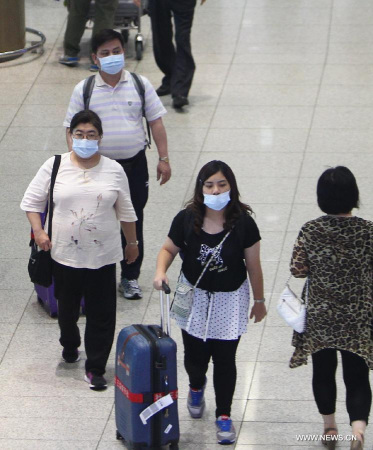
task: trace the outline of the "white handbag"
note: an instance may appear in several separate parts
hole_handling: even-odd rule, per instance
[[[285,288],[282,293],[279,299],[277,306],[277,312],[285,321],[289,325],[296,331],[299,333],[303,333],[306,328],[306,315],[308,303],[308,277],[305,285],[306,289],[305,294],[305,302],[298,298],[298,296],[290,289],[289,283],[291,276],[291,274],[288,280],[287,280]]]
[[[193,304],[194,290],[194,286],[189,283],[182,272],[181,272],[176,286],[174,299],[171,306],[171,315],[173,318],[188,319]]]
[[[194,286],[188,282],[183,273],[181,272],[176,286],[174,299],[171,306],[171,316],[176,319],[188,319],[189,316],[192,309],[194,296],[194,289],[196,288],[211,262],[216,256],[220,250],[224,242],[232,231],[228,231],[220,243],[216,246],[198,279]]]

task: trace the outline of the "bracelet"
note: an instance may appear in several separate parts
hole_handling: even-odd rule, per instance
[[[266,299],[264,298],[262,299],[254,299],[254,302],[257,303],[265,303]]]
[[[134,241],[136,242],[127,242],[126,245],[136,245],[137,247],[138,243],[138,240]]]
[[[159,157],[159,161],[162,161],[166,163],[169,163],[169,157],[167,156],[163,157]]]

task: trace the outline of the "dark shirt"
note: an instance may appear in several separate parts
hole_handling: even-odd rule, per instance
[[[230,234],[223,244],[221,251],[213,258],[197,287],[212,292],[230,292],[238,289],[247,277],[246,267],[244,259],[244,249],[252,246],[261,239],[258,228],[253,218],[244,212],[240,218],[241,224],[234,227]],[[222,240],[227,232],[226,230],[216,234],[209,234],[202,230],[199,235],[194,232],[194,230],[188,231],[188,236],[185,236],[185,226],[184,221],[188,219],[185,208],[177,214],[172,223],[168,236],[177,247],[181,248],[184,254],[184,258],[182,266],[182,271],[189,282],[194,285],[202,272],[205,265],[211,257],[212,251]]]

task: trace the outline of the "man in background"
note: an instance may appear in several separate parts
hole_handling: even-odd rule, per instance
[[[66,29],[64,37],[64,55],[58,60],[61,64],[73,67],[79,63],[80,42],[85,30],[88,15],[90,6],[91,0],[65,0],[65,4],[68,9],[68,16]],[[95,0],[95,16],[92,36],[104,29],[112,29],[114,25],[115,12],[118,4],[118,0]],[[98,71],[97,65],[92,62],[90,69],[92,71]]]
[[[151,19],[153,42],[153,50],[155,59],[158,66],[164,74],[161,85],[156,91],[159,96],[171,94],[173,99],[173,108],[180,109],[189,104],[188,96],[191,86],[195,69],[195,65],[191,49],[191,31],[196,3],[196,0],[149,0],[148,8]],[[173,43],[173,36],[172,15],[174,20],[176,49]],[[141,0],[133,0],[136,5],[140,6]],[[206,1],[201,0],[201,5]]]
[[[102,121],[103,131],[103,137],[100,146],[100,154],[115,160],[122,166],[128,178],[132,203],[138,219],[136,223],[137,242],[127,242],[122,232],[122,243],[123,249],[128,245],[139,245],[139,256],[134,263],[129,264],[124,259],[121,263],[121,282],[118,289],[126,299],[133,300],[142,298],[142,291],[138,283],[144,253],[143,236],[143,227],[144,209],[148,199],[149,179],[147,160],[145,151],[147,142],[142,113],[142,102],[135,85],[135,80],[132,74],[124,69],[125,61],[123,36],[118,32],[109,28],[99,32],[92,38],[92,58],[99,68],[99,72],[95,76],[93,88],[88,108],[97,113]],[[162,118],[167,113],[150,82],[144,76],[139,76],[144,87],[145,115],[150,127],[152,136],[157,148],[159,158],[157,166],[157,178],[161,185],[167,182],[171,176],[171,169],[168,156],[167,137]],[[83,93],[85,79],[75,86],[64,122],[66,128],[68,145],[70,139],[68,131],[71,119],[77,111],[85,109]]]

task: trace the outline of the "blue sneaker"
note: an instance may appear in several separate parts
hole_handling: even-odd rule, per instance
[[[217,435],[217,439],[219,444],[223,445],[227,445],[232,444],[236,441],[236,432],[230,417],[226,415],[221,415],[216,419]]]
[[[196,419],[198,418],[202,418],[205,407],[204,393],[207,381],[207,378],[205,384],[202,389],[198,389],[198,390],[190,388],[187,400],[187,407],[191,417]]]
[[[72,67],[78,66],[77,65],[78,63],[80,58],[78,57],[72,57],[64,55],[60,57],[58,63]]]

